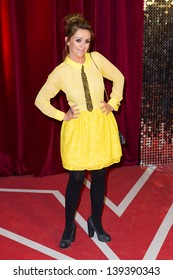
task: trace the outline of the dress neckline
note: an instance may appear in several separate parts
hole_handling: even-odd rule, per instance
[[[87,68],[90,64],[90,55],[91,54],[87,53],[85,55],[85,62],[83,64],[79,63],[76,62],[67,56],[65,59],[65,62],[78,69],[81,69],[82,65]]]

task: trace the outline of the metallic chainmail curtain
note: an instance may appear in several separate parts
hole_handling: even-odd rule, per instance
[[[168,165],[173,163],[173,85],[173,1],[157,0],[153,1],[145,1],[144,6],[144,48],[143,71],[143,96],[142,103],[141,126],[140,155],[140,163],[145,166],[150,165]]]

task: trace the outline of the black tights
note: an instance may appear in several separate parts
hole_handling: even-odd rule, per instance
[[[85,171],[70,171],[69,174],[69,179],[66,191],[65,198],[65,215],[66,221],[65,228],[62,239],[69,239],[73,228],[73,225],[75,213],[78,205],[81,189],[82,188],[85,176]],[[104,232],[102,225],[101,220],[103,205],[105,191],[105,187],[106,173],[107,169],[103,167],[103,169],[91,171],[91,184],[90,191],[91,205],[91,209],[92,213],[91,214],[93,222],[97,230],[100,234]]]

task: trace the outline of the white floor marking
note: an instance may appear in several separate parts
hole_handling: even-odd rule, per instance
[[[156,168],[156,166],[152,166],[154,167],[148,167],[139,179],[124,198],[118,206],[115,205],[109,198],[105,197],[105,203],[114,213],[120,217],[125,211],[130,204],[141,189],[145,183],[149,178],[152,174]],[[85,184],[89,189],[90,187],[90,182],[87,180],[85,180]]]
[[[51,194],[55,191],[53,190],[45,190],[29,189],[21,189],[5,188],[0,188],[0,192],[10,192],[25,193],[38,193],[45,194],[43,193],[47,194]]]
[[[74,258],[72,258],[68,257],[68,256],[58,252],[55,250],[49,248],[45,246],[33,241],[29,239],[14,233],[3,228],[0,228],[0,234],[8,238],[26,246],[38,251],[51,257],[58,260],[69,260]]]
[[[172,204],[160,226],[149,247],[143,259],[146,260],[154,260],[156,259],[159,252],[170,230],[173,225],[173,204]]]

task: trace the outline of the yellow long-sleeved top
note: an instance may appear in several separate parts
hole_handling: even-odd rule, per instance
[[[72,60],[68,57],[66,57],[65,61],[55,68],[49,76],[47,80],[39,92],[35,100],[35,104],[42,112],[48,116],[58,120],[63,121],[65,113],[57,109],[51,105],[50,100],[57,95],[57,93],[61,90],[65,93],[69,106],[76,104],[79,109],[87,111],[84,91],[81,76],[81,69],[82,65]],[[91,97],[93,104],[94,109],[102,107],[100,103],[104,98],[104,86],[103,77],[113,82],[112,91],[110,95],[110,99],[108,103],[117,111],[119,107],[120,101],[122,100],[123,94],[124,78],[122,74],[112,63],[107,60],[104,56],[97,52],[92,52],[91,54],[94,61],[93,63],[89,53],[85,53],[85,60],[84,67],[86,75],[88,80]]]

